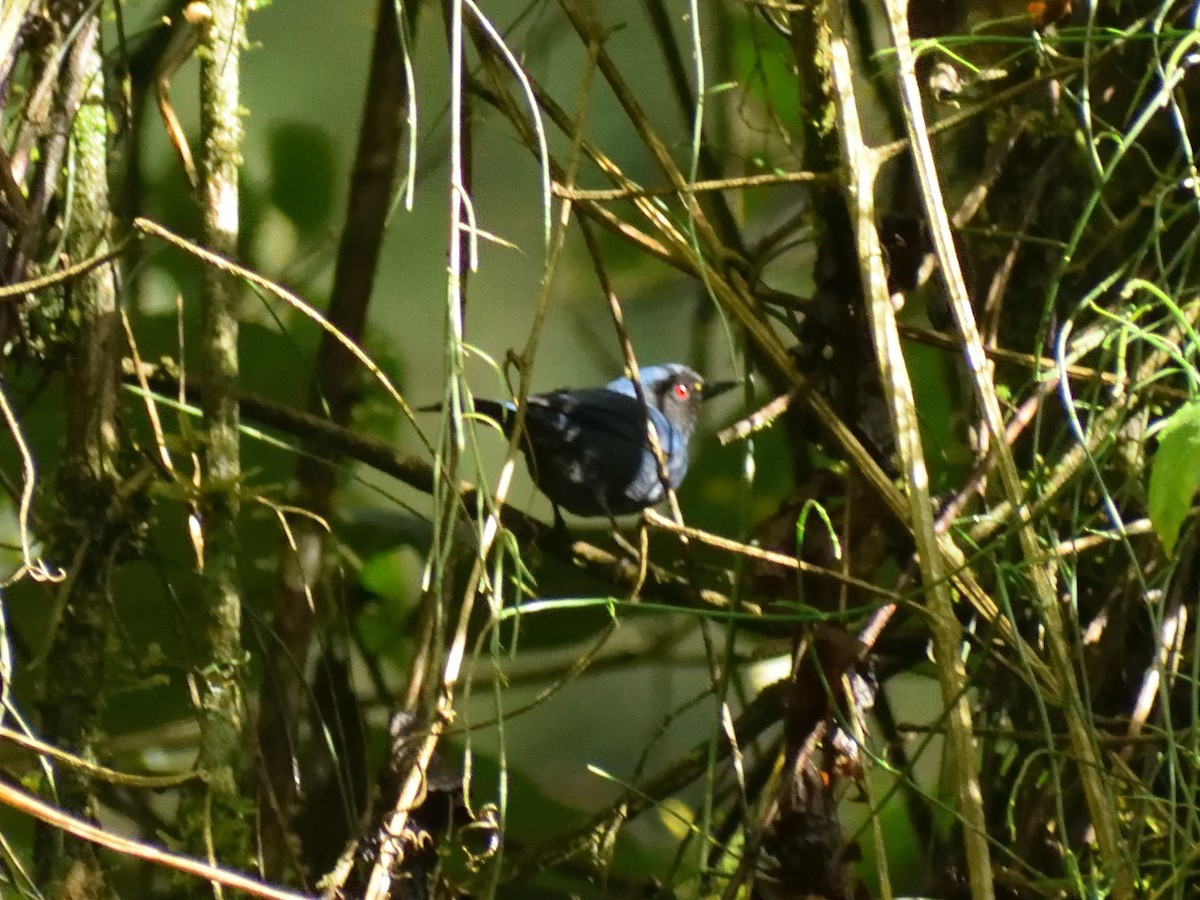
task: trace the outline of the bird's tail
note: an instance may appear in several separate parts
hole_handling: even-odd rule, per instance
[[[507,433],[513,424],[515,416],[515,410],[511,402],[504,402],[487,399],[474,398],[474,407],[476,413],[494,421]],[[416,412],[440,412],[445,408],[443,403],[435,403],[417,407]]]
[[[487,399],[475,398],[474,403],[475,411],[498,423],[507,434],[515,419],[515,409],[511,402],[504,402]]]

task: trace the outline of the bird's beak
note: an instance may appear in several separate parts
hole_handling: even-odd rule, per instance
[[[703,387],[703,400],[708,401],[733,388],[739,386],[742,382],[734,381],[717,382],[705,383]]]

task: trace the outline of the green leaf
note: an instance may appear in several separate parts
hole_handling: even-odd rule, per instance
[[[364,648],[380,655],[395,654],[411,636],[411,618],[419,603],[422,560],[416,550],[406,545],[375,554],[366,560],[359,574],[361,587],[378,599],[365,605],[355,620]]]
[[[1190,509],[1192,499],[1200,483],[1200,402],[1192,402],[1181,408],[1162,423],[1158,449],[1154,459],[1149,480],[1148,497],[1149,518],[1168,555],[1172,552],[1182,525]]]

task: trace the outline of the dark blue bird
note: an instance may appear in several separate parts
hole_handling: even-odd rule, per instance
[[[683,482],[689,463],[688,445],[696,424],[700,403],[732,386],[732,382],[705,386],[702,377],[682,364],[665,364],[642,369],[640,375],[646,406],[641,406],[631,379],[621,377],[600,388],[555,391],[527,397],[523,448],[533,481],[557,508],[561,507],[579,516],[616,516],[636,512],[660,502],[665,496],[659,468],[647,434],[647,420],[653,423],[666,463],[667,481],[673,490]],[[498,422],[507,435],[515,423],[515,403],[476,399],[475,409]]]

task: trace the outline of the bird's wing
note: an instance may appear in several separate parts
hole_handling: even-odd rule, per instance
[[[613,443],[640,448],[645,444],[645,416],[636,398],[602,388],[554,392],[530,397],[528,413],[531,428],[543,424],[561,432],[560,437],[572,439],[586,437],[601,444]]]
[[[557,391],[544,394],[531,395],[527,398],[526,429],[536,432],[537,438],[557,443],[584,433],[595,437],[629,443],[640,447],[645,441],[645,429],[638,414],[640,406],[635,398],[601,388]],[[515,423],[516,410],[514,402],[474,398],[475,411],[497,422],[507,434]]]
[[[635,397],[605,389],[558,392],[530,398],[529,428],[536,429],[540,423],[554,434],[543,435],[540,429],[534,439],[540,442],[548,440],[563,446],[587,442],[592,450],[613,462],[616,458],[637,456],[643,478],[658,481],[658,463],[648,454],[649,444],[645,424],[648,419],[653,422],[662,448],[667,457],[670,480],[674,487],[681,482],[687,467],[687,445],[681,434],[660,411],[652,407],[644,408]]]
[[[616,450],[648,447],[645,424],[647,416],[653,421],[664,450],[670,454],[678,449],[678,433],[665,417],[653,407],[643,408],[634,395],[602,388],[559,391],[528,396],[526,428],[534,433],[534,440],[543,444],[572,444],[585,436],[602,450],[606,444]],[[497,421],[507,433],[515,421],[514,403],[483,399],[475,399],[475,411]]]

